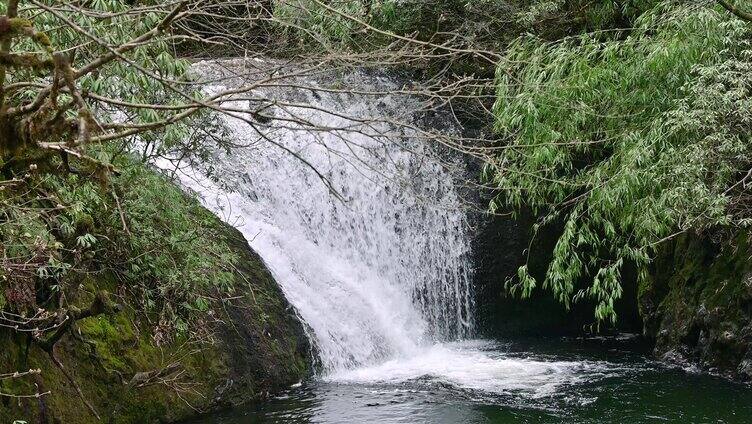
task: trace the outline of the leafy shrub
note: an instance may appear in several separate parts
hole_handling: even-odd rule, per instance
[[[303,46],[315,46],[320,49],[342,48],[353,45],[353,35],[360,27],[358,23],[326,8],[311,0],[279,0],[274,3],[274,17],[279,23],[279,29],[293,43],[297,43]],[[329,3],[329,7],[344,15],[360,19],[366,19],[367,10],[365,6],[368,2],[354,1],[338,1]]]
[[[550,43],[526,35],[512,45],[497,71],[496,128],[506,141],[494,164],[485,170],[485,176],[503,191],[491,205],[491,209],[528,207],[541,216],[540,226],[561,220],[565,224],[543,283],[565,305],[588,297],[596,302],[595,316],[599,320],[615,321],[614,301],[622,295],[621,273],[627,263],[636,264],[643,279],[652,254],[660,243],[682,231],[698,231],[716,226],[748,226],[749,218],[739,205],[741,181],[749,169],[752,129],[749,25],[705,5],[664,1],[639,17],[628,37],[607,39],[603,34],[588,34]],[[538,284],[523,266],[511,290],[527,296]]]
[[[157,337],[168,338],[178,333],[192,330],[197,320],[207,318],[204,314],[234,291],[236,257],[227,243],[226,230],[217,218],[167,178],[126,156],[115,161],[122,173],[109,181],[86,175],[92,170],[80,169],[75,173],[55,172],[29,175],[13,188],[0,191],[0,249],[4,258],[0,272],[0,291],[8,308],[20,311],[32,309],[38,305],[55,308],[57,300],[55,293],[77,287],[85,278],[107,272],[117,275],[119,284],[133,297],[143,314],[157,316],[160,328]],[[59,166],[59,159],[47,158]]]
[[[113,246],[114,250],[124,246],[123,252],[130,252],[123,259],[123,277],[140,294],[143,305],[147,310],[156,310],[168,317],[178,330],[186,330],[187,320],[195,313],[206,313],[216,300],[233,293],[235,273],[233,268],[237,258],[228,248],[222,226],[216,217],[165,177],[140,165],[130,167],[117,181],[118,186],[123,187],[122,205],[127,216],[130,235],[126,240],[127,245]],[[110,222],[111,228],[118,228],[120,222]]]

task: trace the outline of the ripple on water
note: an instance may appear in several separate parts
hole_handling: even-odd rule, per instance
[[[584,352],[578,342],[568,341],[557,350],[541,344],[526,352],[512,352],[509,345],[490,342],[472,341],[436,345],[415,356],[392,360],[385,363],[332,374],[306,382],[288,392],[285,397],[262,405],[200,420],[200,424],[311,423],[333,424],[348,423],[467,423],[474,424],[561,423],[604,424],[673,422],[702,423],[752,423],[752,389],[710,376],[693,374],[645,360],[640,354],[618,355],[604,360],[603,351]]]
[[[394,387],[409,386],[420,390],[449,394],[453,397],[472,402],[514,404],[523,402],[527,405],[533,404],[546,408],[553,407],[552,403],[566,402],[593,403],[597,396],[568,398],[568,389],[617,375],[625,369],[603,361],[581,360],[559,360],[510,354],[501,349],[498,343],[479,341],[466,341],[451,343],[439,344],[426,348],[415,356],[395,358],[380,364],[331,373],[321,379],[328,383],[351,385],[370,385]]]

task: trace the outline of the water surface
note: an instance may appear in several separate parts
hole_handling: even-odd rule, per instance
[[[752,423],[752,388],[717,377],[663,364],[650,360],[635,342],[620,340],[565,340],[507,343],[483,341],[470,341],[435,345],[414,358],[398,358],[376,366],[359,368],[312,379],[264,404],[203,418],[195,424],[223,423],[232,424],[253,423],[626,423]]]

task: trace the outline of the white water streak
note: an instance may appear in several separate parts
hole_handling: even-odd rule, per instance
[[[314,92],[308,89],[270,88],[255,91],[260,98],[310,105],[314,108],[272,106],[264,110],[277,118],[261,128],[261,134],[241,119],[224,118],[234,141],[249,146],[233,150],[230,155],[217,154],[216,180],[211,181],[195,170],[182,174],[183,183],[198,192],[206,205],[242,231],[255,251],[259,253],[309,328],[326,374],[361,366],[381,364],[391,358],[412,356],[438,341],[460,338],[472,333],[472,303],[470,290],[469,241],[468,231],[455,183],[457,177],[440,164],[432,147],[411,138],[412,130],[369,119],[387,116],[414,124],[415,99],[390,94],[376,101],[352,94]],[[387,78],[356,73],[343,78],[357,79],[360,86],[384,91],[398,89],[395,83]],[[203,75],[224,76],[233,62],[215,63],[203,62],[193,68]],[[315,167],[345,200],[338,201],[312,170],[299,157]],[[229,80],[207,90],[217,90],[243,82]],[[320,80],[299,78],[295,83],[316,86]],[[315,132],[303,127],[303,121],[328,130]],[[236,107],[254,107],[248,100],[234,102]],[[269,140],[287,148],[289,152],[270,144]]]

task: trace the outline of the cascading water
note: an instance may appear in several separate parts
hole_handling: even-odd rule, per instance
[[[471,289],[470,236],[458,183],[465,177],[463,163],[442,159],[441,153],[425,142],[420,123],[425,105],[400,91],[396,80],[368,72],[352,72],[341,75],[328,71],[314,77],[297,77],[281,84],[269,83],[223,105],[230,110],[263,110],[251,123],[240,117],[225,117],[222,124],[235,148],[229,153],[216,152],[210,171],[201,165],[182,167],[178,174],[183,184],[199,194],[204,204],[238,228],[263,259],[304,321],[321,364],[319,376],[322,382],[392,384],[407,381],[433,381],[444,385],[496,394],[523,393],[534,397],[550,395],[561,385],[581,381],[583,372],[600,370],[600,364],[571,361],[536,360],[504,354],[497,343],[467,340],[474,332]],[[247,73],[247,60],[201,62],[193,68],[204,78],[215,82],[204,87],[209,94],[225,88],[248,85],[239,75]],[[343,84],[358,87],[355,91],[334,88]],[[261,71],[250,79],[264,77]]]
[[[473,330],[467,226],[456,187],[457,176],[447,169],[430,147],[415,140],[417,101],[403,95],[385,95],[376,100],[349,93],[318,91],[288,87],[258,89],[255,94],[266,101],[264,113],[275,117],[265,125],[251,125],[239,119],[224,119],[233,142],[247,146],[215,157],[214,182],[195,173],[182,181],[200,194],[206,204],[239,228],[262,257],[309,328],[325,373],[378,363],[392,357],[414,355],[422,347],[438,341],[468,336]],[[208,86],[210,92],[243,82],[230,79],[232,68],[243,62],[202,63],[194,66],[202,75],[224,80],[221,85]],[[389,78],[358,72],[338,77],[374,90],[395,92],[399,87]],[[312,87],[322,84],[319,79],[297,78],[294,84]],[[255,107],[253,100],[237,100],[232,107]],[[384,121],[397,117],[408,125],[397,125]]]

